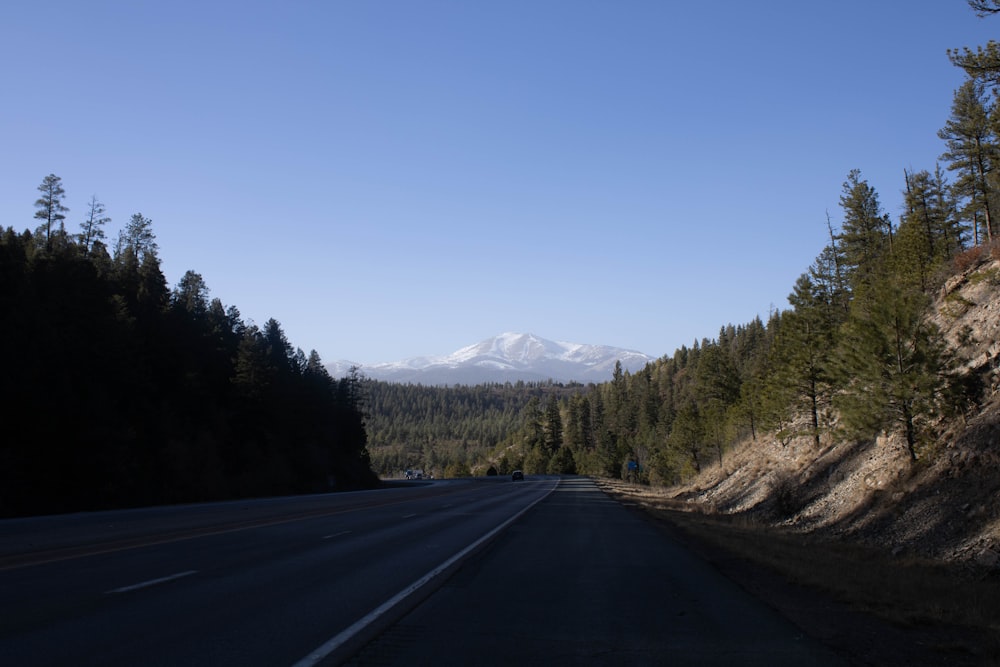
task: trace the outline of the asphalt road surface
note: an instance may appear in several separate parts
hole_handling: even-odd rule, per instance
[[[357,665],[835,665],[843,662],[639,517],[605,496],[589,479],[529,477],[521,483],[506,478],[437,482],[376,491],[0,521],[0,665],[327,665],[348,662]]]
[[[376,491],[0,521],[0,665],[242,665],[293,665],[317,655],[337,656],[332,647],[345,651],[418,599],[488,536],[550,492],[557,480],[515,485],[507,477],[478,481],[444,481]]]
[[[800,633],[797,628],[648,523],[609,498],[586,478],[566,478],[552,494],[514,524],[486,551],[473,558],[428,599],[353,658],[352,665],[748,665],[775,666],[842,665],[848,663]]]

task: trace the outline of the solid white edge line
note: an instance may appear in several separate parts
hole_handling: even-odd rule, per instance
[[[194,570],[191,570],[156,579],[150,580],[136,584],[115,589],[106,592],[106,594],[118,594],[140,589],[171,581],[177,579],[189,576],[198,573]]]
[[[311,652],[304,658],[294,663],[292,667],[311,667],[323,660],[365,628],[475,549],[504,529],[549,495],[558,485],[558,481],[546,493],[501,524],[408,586],[388,600]]]

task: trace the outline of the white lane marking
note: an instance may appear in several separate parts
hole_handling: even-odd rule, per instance
[[[106,592],[106,594],[118,594],[140,589],[171,581],[198,573],[194,570],[191,570],[155,579],[142,582],[136,584],[115,589]]]
[[[311,667],[318,664],[344,644],[408,597],[412,595],[429,582],[504,529],[549,495],[558,484],[543,495],[501,524],[411,584],[344,630],[292,665],[292,667]]]
[[[336,533],[324,536],[322,539],[330,539],[342,536],[348,534],[352,532],[351,530],[347,530]]]
[[[401,517],[403,519],[407,519],[412,518],[418,516],[418,514],[416,513],[409,513],[411,514],[406,514]]]

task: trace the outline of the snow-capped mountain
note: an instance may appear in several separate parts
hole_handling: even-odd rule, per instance
[[[352,366],[358,366],[362,375],[369,378],[392,382],[431,385],[471,385],[492,382],[543,382],[549,380],[560,382],[605,382],[611,379],[616,362],[620,361],[624,369],[634,372],[642,369],[654,357],[635,351],[606,346],[551,341],[531,334],[504,333],[444,356],[418,357],[396,362],[363,365],[341,362],[330,363],[327,368],[334,377],[343,377]]]

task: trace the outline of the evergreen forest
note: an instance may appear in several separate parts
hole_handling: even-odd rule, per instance
[[[524,430],[526,418],[535,413],[541,404],[553,404],[581,392],[586,388],[579,384],[524,382],[444,387],[394,383],[364,379],[362,385],[366,405],[373,469],[384,477],[398,477],[406,469],[420,469],[433,476],[460,477],[499,471],[508,472],[520,466],[520,459],[508,460],[499,455],[495,465],[488,464],[489,453]]]
[[[4,436],[0,440],[0,517],[370,487],[378,483],[370,467],[358,376],[334,380],[317,355],[293,348],[274,318],[261,328],[243,321],[237,308],[208,297],[208,287],[198,273],[189,270],[171,290],[161,270],[153,222],[137,212],[108,247],[104,204],[92,197],[77,232],[69,232],[62,179],[52,173],[40,183],[33,231],[0,230],[0,313],[3,360],[0,387]]]
[[[433,408],[446,399],[468,410],[471,392],[481,391],[496,398],[517,394],[515,387],[374,389],[380,399],[371,408],[372,452],[382,475],[420,462],[456,474],[507,473],[518,467],[529,473],[573,473],[607,476],[663,485],[679,482],[724,459],[726,452],[744,440],[767,436],[782,442],[805,437],[818,448],[831,441],[871,441],[883,434],[900,434],[912,461],[934,456],[935,439],[950,419],[967,413],[983,399],[993,367],[968,367],[928,317],[932,299],[947,278],[1000,255],[1000,110],[996,101],[1000,79],[1000,45],[992,41],[984,47],[949,51],[951,62],[966,73],[966,81],[954,92],[951,114],[938,134],[944,146],[938,162],[922,170],[902,170],[903,211],[895,221],[882,207],[878,193],[856,168],[847,174],[840,190],[841,223],[826,220],[829,241],[790,289],[788,308],[741,325],[724,324],[716,337],[697,340],[631,374],[618,367],[608,382],[560,392],[541,392],[481,408],[484,421],[475,426],[465,417],[449,423],[444,416],[459,407]],[[969,4],[981,17],[1000,13],[1000,2],[971,0]]]
[[[243,321],[237,308],[208,297],[208,286],[191,270],[171,289],[161,270],[152,221],[137,212],[110,243],[104,205],[93,196],[71,232],[61,178],[50,173],[38,187],[34,230],[0,229],[0,316],[2,323],[0,516],[372,487],[383,476],[418,467],[446,477],[511,472],[601,475],[655,484],[674,484],[725,458],[727,451],[750,438],[808,438],[818,447],[835,440],[871,441],[885,433],[899,434],[914,462],[934,456],[937,436],[949,421],[981,403],[992,367],[969,367],[927,316],[932,299],[949,277],[1000,255],[1000,106],[1000,44],[990,44],[948,52],[950,60],[967,75],[938,134],[944,145],[938,163],[919,170],[902,170],[903,209],[896,219],[883,209],[878,193],[859,170],[851,170],[840,185],[840,223],[827,219],[828,241],[790,289],[789,307],[743,324],[721,326],[715,337],[695,340],[632,374],[617,367],[607,382],[592,385],[528,384],[428,387],[369,381],[355,372],[337,380],[329,375],[317,353],[293,348],[274,318],[262,327]],[[969,0],[981,16],[1000,13],[999,0]]]

